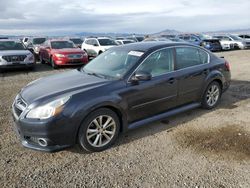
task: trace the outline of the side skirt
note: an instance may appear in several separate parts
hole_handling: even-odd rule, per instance
[[[202,105],[199,103],[192,103],[187,105],[165,112],[166,113],[163,113],[159,114],[152,117],[135,122],[129,125],[128,128],[129,130],[134,129],[139,127],[153,122],[162,120],[171,116],[193,109],[200,107]]]

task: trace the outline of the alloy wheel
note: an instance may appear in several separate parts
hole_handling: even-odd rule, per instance
[[[117,126],[114,119],[110,116],[106,115],[101,115],[97,117],[88,125],[88,126],[86,134],[86,137],[89,144],[94,147],[100,147],[104,146],[110,142],[114,136],[116,132],[116,128]]]
[[[212,86],[208,89],[206,97],[207,103],[210,107],[214,107],[212,106],[216,105],[217,101],[219,100],[220,94],[220,90],[218,86],[219,85],[214,85],[216,84],[212,85],[210,85]]]

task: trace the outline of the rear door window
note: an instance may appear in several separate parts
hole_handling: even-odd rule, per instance
[[[202,65],[203,64],[208,63],[208,54],[204,51],[200,49],[196,48],[188,47],[177,47],[176,50],[176,69],[178,70],[194,66],[198,65]]]

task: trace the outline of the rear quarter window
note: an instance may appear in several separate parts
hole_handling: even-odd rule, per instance
[[[200,49],[196,48],[188,47],[180,47],[176,48],[176,69],[178,70],[190,67],[204,64],[208,63],[208,54],[204,51]]]

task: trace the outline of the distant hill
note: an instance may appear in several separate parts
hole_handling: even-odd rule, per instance
[[[174,30],[167,29],[156,33],[151,34],[151,36],[155,36],[168,35],[174,35],[182,33],[182,32],[175,30]]]

